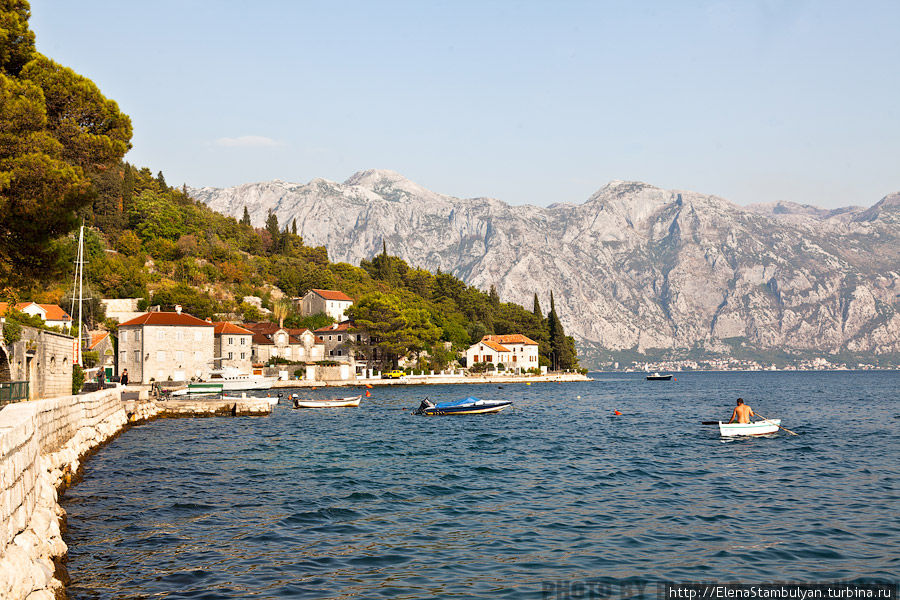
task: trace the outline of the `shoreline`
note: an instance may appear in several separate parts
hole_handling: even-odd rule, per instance
[[[382,379],[378,378],[345,380],[323,381],[291,380],[277,381],[273,384],[272,389],[296,388],[389,386],[408,385],[447,385],[470,384],[492,384],[499,383],[528,385],[534,383],[546,383],[589,382],[594,380],[588,376],[577,373],[561,373],[561,374],[529,376],[477,376],[455,375],[410,375],[395,379]]]

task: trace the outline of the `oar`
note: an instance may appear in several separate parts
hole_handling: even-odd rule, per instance
[[[704,425],[718,425],[719,423],[719,421],[702,421],[701,424]]]
[[[757,413],[754,412],[755,415],[761,418],[765,421],[775,425],[781,429],[782,429],[792,434],[792,435],[799,436],[799,434],[792,431],[779,425]]]

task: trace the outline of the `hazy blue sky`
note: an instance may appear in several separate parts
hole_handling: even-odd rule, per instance
[[[492,196],[511,203],[581,202],[610,179],[634,179],[661,186],[717,194],[741,204],[787,200],[824,206],[871,203],[900,188],[900,2],[759,1],[755,2],[312,2],[31,0],[38,50],[91,78],[132,117],[135,132],[129,162],[163,171],[169,183],[219,187],[276,178],[303,183],[316,176],[341,181],[362,168],[390,168],[437,192],[460,196]]]

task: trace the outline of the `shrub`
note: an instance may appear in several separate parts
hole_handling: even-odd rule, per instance
[[[72,394],[79,394],[83,386],[85,378],[84,370],[81,366],[77,364],[73,364],[72,377]]]
[[[6,343],[11,344],[20,340],[21,338],[21,326],[18,322],[7,320],[3,325],[3,336]]]

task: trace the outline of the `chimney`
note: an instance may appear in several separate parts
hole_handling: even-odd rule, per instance
[[[180,305],[175,305],[175,311],[177,314],[181,314],[182,312],[182,306]]]

